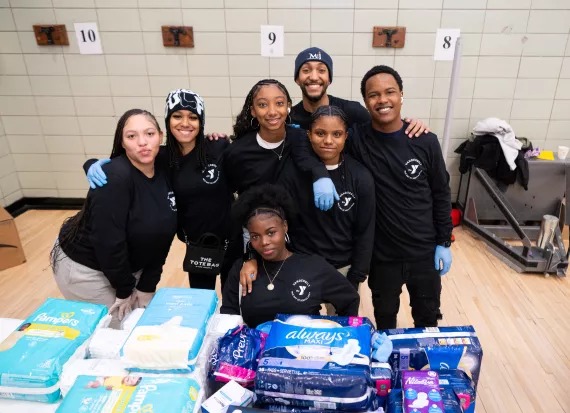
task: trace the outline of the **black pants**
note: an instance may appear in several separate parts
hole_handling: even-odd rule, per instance
[[[397,316],[400,305],[400,297],[403,285],[406,284],[410,297],[410,304],[415,327],[436,327],[441,316],[440,310],[441,278],[439,271],[435,270],[433,255],[424,259],[412,262],[385,262],[372,259],[368,283],[371,290],[377,329],[387,329],[396,328]]]

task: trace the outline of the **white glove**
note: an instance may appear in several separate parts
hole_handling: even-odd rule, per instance
[[[109,314],[112,314],[116,310],[118,311],[117,315],[120,321],[121,320],[132,311],[133,302],[133,298],[134,294],[130,294],[132,295],[128,297],[123,299],[117,297],[114,304],[109,308]]]
[[[136,288],[133,294],[134,299],[133,300],[133,308],[145,308],[149,305],[155,294],[154,292],[150,293],[142,292],[137,289]]]

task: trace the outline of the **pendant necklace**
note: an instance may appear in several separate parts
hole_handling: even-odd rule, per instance
[[[273,277],[273,279],[270,278],[269,273],[266,268],[264,259],[262,259],[262,263],[267,276],[268,276],[269,282],[267,289],[270,291],[274,290],[274,286],[273,282],[276,278],[281,270],[285,262],[290,256],[289,254],[281,264],[279,268]]]
[[[275,150],[271,149],[278,157],[279,162],[282,158],[282,156],[284,149],[285,144],[283,142],[282,150],[281,148],[281,152],[279,155]]]

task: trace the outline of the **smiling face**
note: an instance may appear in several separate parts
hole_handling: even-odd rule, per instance
[[[326,165],[335,165],[339,163],[340,155],[344,147],[347,136],[347,132],[345,124],[339,116],[322,116],[314,121],[308,134],[313,150]]]
[[[288,224],[279,217],[272,214],[267,213],[254,216],[249,221],[247,226],[250,234],[250,241],[253,248],[267,261],[276,261],[285,259],[287,255],[287,251],[285,239],[285,235],[288,230]]]
[[[136,166],[145,166],[153,163],[158,153],[160,144],[162,140],[162,132],[159,132],[155,123],[145,114],[132,115],[125,124],[122,134],[122,145],[125,150],[127,156],[132,163]]]
[[[259,122],[260,130],[271,131],[275,131],[285,127],[288,110],[290,106],[285,93],[275,84],[270,84],[261,86],[254,97],[251,109],[251,115]]]
[[[382,131],[393,131],[398,130],[401,122],[400,111],[401,113],[402,99],[403,95],[394,77],[390,74],[380,73],[369,78],[366,83],[365,101],[366,107],[370,113],[372,118],[372,123],[375,128]]]
[[[169,128],[178,143],[182,145],[188,145],[196,142],[196,138],[200,130],[200,124],[199,117],[195,114],[188,110],[180,110],[173,112],[169,120]]]
[[[330,78],[327,66],[324,63],[315,61],[305,63],[301,67],[296,82],[300,87],[304,96],[313,102],[319,102],[325,94],[327,89],[330,84]]]

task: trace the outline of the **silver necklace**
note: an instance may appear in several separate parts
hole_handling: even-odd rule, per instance
[[[282,158],[282,156],[284,149],[285,144],[283,141],[283,145],[281,151],[281,152],[279,155],[275,150],[271,149],[278,157],[279,162]]]
[[[269,282],[267,289],[270,291],[274,290],[274,285],[273,283],[276,278],[281,270],[285,262],[290,256],[289,254],[282,263],[272,279],[270,278],[269,273],[266,268],[264,259],[262,259],[262,263],[267,276],[268,276]]]

